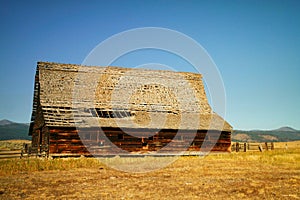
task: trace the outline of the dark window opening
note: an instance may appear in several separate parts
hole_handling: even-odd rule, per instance
[[[120,140],[124,140],[124,134],[118,134],[118,139]]]
[[[143,137],[142,139],[142,147],[147,147],[148,144],[147,143]]]
[[[91,113],[93,117],[106,118],[121,118],[130,117],[132,116],[131,112],[122,110],[109,110],[111,111],[104,110],[97,108],[93,109],[95,108],[89,108],[91,109],[86,109],[85,112],[89,112]]]
[[[142,147],[146,147],[147,146],[147,142],[143,142],[142,145]]]
[[[152,141],[154,140],[154,137],[152,136],[148,138],[151,142]]]

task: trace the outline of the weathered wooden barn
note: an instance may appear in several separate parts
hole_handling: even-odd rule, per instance
[[[135,69],[115,67],[86,67],[78,65],[43,62],[38,62],[36,71],[32,117],[29,133],[32,137],[32,148],[40,153],[44,152],[48,155],[98,155],[125,152],[142,152],[147,153],[163,151],[169,152],[185,150],[194,151],[204,151],[212,143],[212,151],[219,151],[230,152],[232,127],[212,110],[207,100],[201,75],[194,73],[178,72],[159,70]]]

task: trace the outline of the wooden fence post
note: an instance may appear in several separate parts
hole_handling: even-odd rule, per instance
[[[263,153],[263,148],[261,144],[259,144],[259,147],[258,147],[261,153],[262,151]]]
[[[274,150],[274,144],[275,143],[271,142],[271,150]]]
[[[265,144],[266,150],[270,150],[268,148],[268,143],[266,141]]]
[[[237,141],[236,146],[236,152],[239,152],[239,143]]]
[[[247,143],[244,143],[244,152],[247,152]]]

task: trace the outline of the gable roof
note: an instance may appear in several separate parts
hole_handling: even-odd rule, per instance
[[[136,128],[162,129],[215,130],[231,131],[232,127],[212,110],[207,100],[201,75],[196,73],[178,72],[159,70],[137,69],[114,67],[91,67],[69,64],[64,64],[45,62],[38,62],[35,80],[35,85],[32,118],[32,124],[36,121],[36,116],[40,109],[47,127],[73,127],[77,126],[84,127],[113,127]]]

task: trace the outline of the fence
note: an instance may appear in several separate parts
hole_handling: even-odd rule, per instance
[[[233,143],[232,144],[231,151],[234,152],[234,151],[237,152],[244,151],[242,152],[253,151],[261,151],[261,152],[265,150],[274,150],[274,144],[273,142],[257,143],[245,143],[235,142]]]
[[[28,144],[24,143],[22,149],[0,149],[0,159],[18,158],[29,157],[33,156],[38,157],[45,157],[47,152],[39,150],[38,149],[37,147],[32,147],[31,144]],[[42,149],[41,147],[40,149]]]
[[[46,155],[45,151],[41,152],[39,152],[37,148],[32,147],[28,144],[24,144],[22,149],[18,150],[0,149],[0,159],[17,158],[28,157],[32,156],[41,157],[45,157]],[[231,151],[234,152],[238,152],[257,151],[274,150],[274,143],[272,142],[258,143],[247,143],[237,142],[233,142],[231,147]]]
[[[21,158],[22,156],[22,151],[20,150],[12,150],[2,149],[4,150],[0,150],[0,159],[15,158]]]

